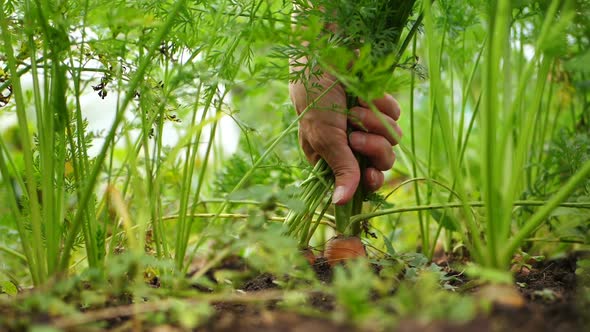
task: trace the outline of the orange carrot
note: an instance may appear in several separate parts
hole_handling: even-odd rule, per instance
[[[307,249],[303,249],[300,251],[303,256],[308,262],[310,265],[314,265],[316,260],[316,257],[311,248],[305,248]]]
[[[352,236],[350,237],[342,236],[338,236],[331,239],[327,244],[324,252],[324,256],[327,260],[330,265],[333,266],[339,263],[352,259],[360,257],[365,257],[367,256],[365,248],[359,237]]]

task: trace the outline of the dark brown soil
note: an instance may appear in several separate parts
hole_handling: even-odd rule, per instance
[[[501,318],[510,322],[510,326],[527,331],[586,331],[590,310],[584,310],[578,305],[576,296],[577,286],[576,273],[575,275],[577,257],[575,255],[570,257],[533,265],[533,269],[523,269],[516,277],[516,281],[522,284],[520,290],[527,300],[525,307],[517,311],[503,310],[497,310],[495,314]]]
[[[200,327],[197,331],[258,331],[312,332],[315,331],[327,332],[348,331],[356,331],[352,326],[336,324],[329,320],[303,316],[295,313],[243,305],[236,305],[218,304],[216,306],[217,314],[204,326]]]
[[[244,291],[249,292],[256,291],[274,289],[278,286],[274,283],[275,277],[268,273],[263,273],[252,279],[246,282],[243,288]]]
[[[445,321],[437,321],[424,324],[412,319],[403,319],[394,330],[403,332],[418,331],[437,332],[458,331],[462,332],[513,331],[525,332],[556,331],[565,332],[590,331],[588,321],[589,309],[583,310],[576,302],[576,277],[575,273],[577,256],[575,255],[567,258],[533,264],[532,269],[524,268],[516,274],[516,280],[521,286],[519,290],[526,300],[525,305],[519,308],[495,305],[489,315],[482,314],[466,324],[458,325]],[[340,331],[354,331],[359,330],[352,325],[343,325],[335,323],[328,319],[322,319],[279,310],[272,304],[264,306],[257,306],[238,304],[216,304],[216,313],[206,326],[201,327],[198,331],[317,331],[321,332]],[[263,291],[277,288],[273,276],[265,273],[249,280],[242,289],[247,292]],[[325,294],[317,293],[310,297],[309,304],[319,312],[327,316],[335,307],[334,299]],[[319,280],[329,283],[332,277],[332,270],[324,258],[318,258],[313,267]],[[383,330],[390,330],[386,326]]]
[[[533,264],[532,269],[523,268],[516,276],[516,281],[522,285],[519,290],[526,299],[525,305],[519,309],[500,306],[495,306],[488,317],[481,316],[466,324],[458,326],[443,322],[434,322],[427,325],[422,325],[410,320],[402,322],[397,330],[402,332],[417,331],[437,332],[456,331],[468,332],[507,331],[531,332],[536,331],[569,331],[573,332],[590,331],[590,307],[583,308],[577,301],[576,296],[577,284],[575,272],[578,255],[574,255],[567,258]]]
[[[331,282],[332,278],[332,269],[328,261],[325,257],[318,257],[315,261],[314,265],[312,267],[319,281],[326,282],[326,283]]]

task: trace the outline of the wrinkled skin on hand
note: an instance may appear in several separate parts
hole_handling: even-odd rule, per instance
[[[366,102],[359,100],[360,106],[351,108],[347,115],[346,94],[343,85],[337,84],[324,95],[301,119],[299,129],[299,138],[300,144],[309,162],[314,164],[322,157],[335,173],[335,188],[333,198],[335,204],[342,205],[351,200],[360,181],[360,170],[353,152],[358,152],[367,158],[368,164],[362,179],[365,186],[369,191],[375,191],[383,185],[384,179],[383,171],[389,170],[394,165],[395,155],[392,148],[403,133],[397,123],[400,115],[400,107],[396,100],[390,95],[371,101],[382,116],[377,115]],[[311,78],[306,82],[296,82],[290,84],[290,96],[299,114],[329,87],[335,82],[335,78],[325,72],[321,77]],[[356,129],[347,136],[347,127],[349,123]]]

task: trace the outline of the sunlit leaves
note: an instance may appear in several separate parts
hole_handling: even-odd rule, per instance
[[[296,63],[302,56],[307,58],[307,65],[295,70],[292,80],[302,79],[303,72],[312,73],[320,68],[333,74],[343,82],[355,95],[370,99],[392,90],[393,71],[400,60],[402,44],[401,38],[408,22],[415,22],[409,19],[414,9],[414,1],[325,1],[319,0],[307,5],[302,4],[296,6],[297,24],[294,35],[299,37],[295,44],[297,48],[289,50],[291,59]]]
[[[1,282],[0,283],[0,293],[4,293],[9,295],[10,296],[15,296],[18,294],[18,290],[16,286],[10,281],[3,281]]]

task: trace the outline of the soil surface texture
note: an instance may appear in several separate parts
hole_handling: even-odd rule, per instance
[[[564,258],[524,265],[515,272],[515,280],[518,287],[508,287],[519,300],[516,305],[512,303],[495,302],[489,313],[482,313],[469,322],[459,325],[446,321],[437,321],[423,323],[411,318],[403,319],[394,327],[382,327],[379,331],[397,331],[406,332],[415,331],[438,332],[454,331],[465,332],[511,331],[526,332],[554,331],[565,332],[590,331],[590,307],[586,298],[586,305],[582,303],[579,293],[581,281],[576,278],[576,262],[583,255],[585,259],[590,257],[588,253],[577,253]],[[276,277],[268,273],[261,273],[243,282],[239,288],[239,292],[255,296],[257,300],[252,302],[230,302],[224,301],[213,303],[214,313],[205,324],[201,324],[195,331],[242,331],[246,332],[263,331],[307,332],[364,331],[351,323],[338,323],[330,319],[336,307],[335,300],[329,295],[321,293],[313,293],[308,297],[305,314],[286,310],[277,305],[280,292]],[[60,320],[67,320],[67,317],[51,318],[47,314],[17,311],[12,307],[0,307],[0,331],[22,330],[27,322],[52,325]],[[129,304],[129,311],[108,313],[108,319],[102,321],[107,330],[128,331],[135,330],[131,318],[134,312]],[[318,258],[313,266],[317,278],[328,285],[332,279],[332,269],[324,258]],[[459,279],[457,287],[472,296],[477,296],[485,291],[486,286],[466,287],[468,280]],[[234,258],[229,262],[223,262],[217,268],[233,269],[243,271],[247,268],[241,259]],[[183,331],[177,327],[168,325],[153,327],[148,325],[143,327],[151,331]],[[104,310],[118,310],[127,303],[113,303]],[[85,325],[81,324],[67,331],[85,331]],[[439,262],[451,274],[455,274],[447,263]],[[211,289],[198,289],[203,292],[211,294]],[[213,280],[213,271],[206,275]]]
[[[520,286],[519,291],[526,302],[518,306],[495,305],[488,315],[480,315],[470,322],[459,325],[444,321],[436,321],[426,324],[410,319],[403,320],[395,327],[395,331],[406,332],[415,331],[438,332],[456,331],[463,332],[511,331],[528,332],[551,331],[569,332],[590,331],[588,317],[590,309],[584,310],[582,305],[577,301],[576,294],[577,285],[575,272],[578,255],[571,255],[570,257],[532,264],[531,268],[523,268],[516,272],[515,279]],[[272,301],[263,306],[255,305],[219,303],[215,305],[216,313],[205,326],[200,327],[197,331],[273,331],[302,332],[362,331],[351,325],[339,324],[327,319],[307,316],[278,309]],[[263,273],[247,281],[242,288],[245,292],[261,292],[278,288],[272,275]],[[308,301],[319,312],[329,313],[334,307],[334,299],[324,294],[315,294]],[[313,266],[319,280],[329,283],[332,277],[332,271],[329,264],[323,258],[319,258]],[[478,292],[477,287],[469,292]]]

